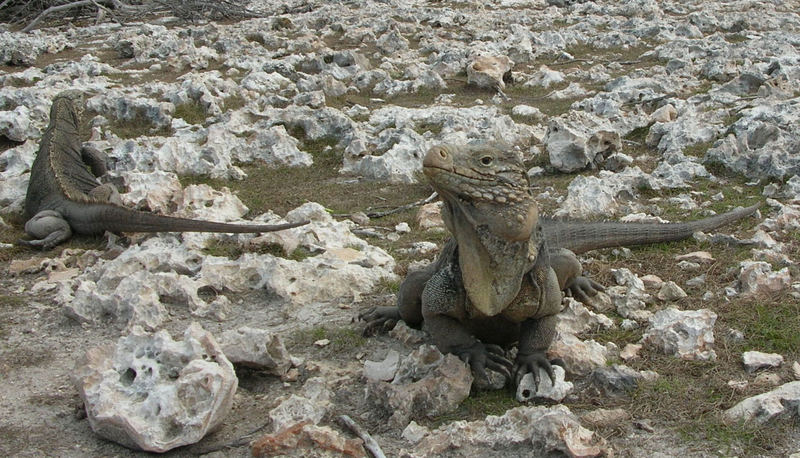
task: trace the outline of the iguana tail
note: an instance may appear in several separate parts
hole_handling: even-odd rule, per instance
[[[147,212],[129,209],[111,204],[97,204],[77,203],[69,202],[73,204],[63,210],[70,225],[75,232],[85,234],[97,234],[105,231],[118,232],[207,232],[230,233],[256,233],[277,231],[307,225],[309,221],[274,225],[254,224],[253,225],[215,222],[160,215]]]
[[[646,244],[679,240],[691,236],[694,232],[703,231],[709,231],[728,224],[752,214],[759,208],[760,204],[744,208],[738,208],[730,212],[695,221],[663,224],[653,223],[586,222],[550,220],[545,218],[542,222],[545,239],[551,247],[565,248],[577,253],[583,253],[595,249]]]

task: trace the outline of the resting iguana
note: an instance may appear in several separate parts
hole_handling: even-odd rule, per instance
[[[545,354],[555,334],[556,314],[562,310],[562,291],[584,300],[602,290],[602,286],[581,274],[581,266],[575,254],[594,249],[669,241],[685,238],[697,231],[708,231],[753,213],[758,205],[697,221],[671,224],[599,223],[557,221],[539,217],[525,168],[516,153],[484,145],[463,147],[440,146],[430,149],[423,161],[423,172],[443,201],[442,217],[452,237],[444,246],[437,259],[425,269],[409,273],[398,292],[397,307],[379,307],[368,310],[360,316],[369,322],[365,333],[401,319],[411,326],[422,324],[441,351],[455,354],[470,364],[475,373],[477,386],[486,385],[486,367],[500,372],[517,387],[525,373],[531,372],[537,385],[540,367],[553,379],[552,367]],[[508,360],[502,347],[516,342],[518,350],[515,362]]]
[[[39,150],[33,163],[25,203],[25,232],[34,240],[19,240],[21,244],[49,249],[69,239],[73,232],[81,234],[97,234],[105,231],[118,232],[208,232],[253,233],[276,231],[304,225],[309,221],[276,225],[247,225],[213,222],[166,216],[129,209],[122,206],[117,190],[110,184],[100,184],[97,179],[107,172],[106,157],[102,152],[87,145],[81,146],[79,136],[79,122],[74,102],[81,95],[74,90],[57,95],[52,104],[49,124],[43,135]]]

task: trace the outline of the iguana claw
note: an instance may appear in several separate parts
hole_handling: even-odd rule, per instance
[[[468,347],[451,351],[471,367],[475,377],[476,386],[480,388],[489,386],[486,368],[491,369],[503,375],[507,380],[511,378],[510,368],[512,367],[512,362],[505,357],[505,352],[500,346],[476,342]]]
[[[519,353],[514,364],[513,377],[515,390],[518,387],[524,375],[530,372],[534,380],[534,386],[537,391],[540,382],[539,369],[544,369],[549,377],[553,385],[555,382],[555,375],[552,368],[552,364],[563,365],[562,360],[557,360],[549,361],[544,352],[535,352],[530,354]]]
[[[365,336],[370,336],[380,332],[384,332],[393,329],[394,327],[401,318],[397,307],[389,306],[379,307],[375,306],[359,314],[357,319],[368,322],[362,333]]]
[[[590,278],[583,276],[577,276],[569,282],[565,288],[566,295],[573,297],[582,303],[586,303],[590,301],[590,297],[596,296],[600,291],[604,291],[605,287]]]

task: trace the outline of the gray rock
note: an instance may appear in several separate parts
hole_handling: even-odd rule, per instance
[[[292,394],[281,401],[279,405],[268,412],[272,422],[271,427],[274,432],[278,432],[286,428],[302,422],[307,422],[314,425],[319,423],[331,407],[330,399],[334,396],[322,377],[315,377],[307,380],[303,386],[302,394]]]
[[[290,356],[284,345],[280,336],[267,330],[244,326],[234,330],[229,330],[223,333],[220,338],[220,344],[225,355],[232,363],[264,370],[278,376],[284,376],[291,366]]]
[[[740,263],[739,284],[739,288],[742,293],[749,294],[768,294],[777,292],[785,289],[789,287],[791,283],[791,276],[788,268],[785,267],[778,271],[773,271],[772,267],[769,263],[761,261],[744,261]]]
[[[655,313],[650,320],[650,325],[642,337],[642,343],[666,354],[689,360],[716,360],[716,354],[713,348],[714,341],[713,328],[717,315],[713,311],[706,309],[691,311],[681,311],[674,308],[669,308]]]
[[[614,396],[625,395],[636,389],[645,376],[641,373],[625,365],[616,365],[610,366],[600,367],[592,371],[590,379],[593,387],[599,391],[603,396]]]
[[[610,125],[599,119],[586,114],[581,115],[575,114],[567,118],[557,118],[551,121],[543,141],[552,165],[560,171],[568,173],[583,169],[589,166],[596,167],[605,160],[608,155],[621,149],[621,143],[619,134],[611,129]]]
[[[592,457],[601,455],[607,452],[607,446],[603,439],[591,431],[583,428],[568,408],[562,405],[552,407],[519,407],[509,410],[502,416],[489,416],[485,419],[471,422],[457,421],[442,426],[426,435],[410,452],[415,456],[439,456],[446,452],[455,452],[465,456],[483,456],[504,451],[512,452],[520,449],[529,454],[532,448],[540,453],[558,453],[570,456]]]
[[[791,417],[800,417],[800,381],[795,381],[783,385],[772,391],[748,398],[724,412],[724,418],[727,422],[754,421],[760,424],[764,424],[776,418]]]
[[[374,380],[389,381],[393,380],[397,371],[400,359],[400,354],[395,350],[390,350],[383,361],[375,361],[367,360],[364,364],[364,375],[367,379]]]
[[[769,354],[756,351],[748,351],[743,353],[742,357],[744,366],[748,373],[752,373],[761,369],[776,368],[782,365],[784,360],[783,356],[779,354]]]
[[[403,360],[392,383],[368,379],[367,392],[367,400],[375,408],[389,416],[389,423],[395,427],[403,428],[413,419],[432,418],[454,410],[469,394],[473,379],[470,369],[457,357],[451,354],[443,355],[433,346],[423,345]]]
[[[212,336],[195,323],[184,332],[183,341],[173,341],[165,330],[149,335],[140,328],[134,328],[130,334],[119,339],[116,346],[110,345],[89,350],[78,363],[73,378],[86,408],[87,416],[93,431],[105,438],[131,448],[161,453],[183,445],[195,443],[219,426],[231,409],[238,382],[232,365],[226,358]]]
[[[672,302],[688,297],[685,291],[679,287],[676,283],[672,281],[668,281],[663,284],[660,289],[657,295],[658,299],[668,302]]]
[[[548,351],[548,358],[561,358],[565,363],[565,367],[568,373],[577,376],[584,376],[589,374],[595,369],[606,365],[608,349],[593,340],[583,341],[571,334],[563,334],[559,333],[551,345]]]

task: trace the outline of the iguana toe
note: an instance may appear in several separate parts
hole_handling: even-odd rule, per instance
[[[375,306],[359,314],[357,319],[368,322],[361,334],[368,336],[374,335],[380,332],[385,332],[393,329],[396,324],[401,319],[398,308],[389,306],[379,307]]]
[[[514,388],[518,387],[523,378],[526,373],[531,373],[534,380],[534,386],[537,390],[540,382],[539,369],[544,369],[553,384],[555,383],[555,375],[553,370],[551,361],[548,360],[544,352],[535,352],[531,354],[518,354],[514,366],[513,376],[514,384]]]

